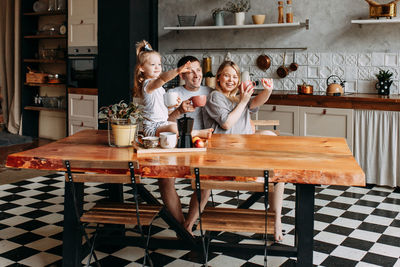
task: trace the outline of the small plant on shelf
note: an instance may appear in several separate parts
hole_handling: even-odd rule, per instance
[[[228,2],[225,10],[232,13],[248,12],[249,11],[251,7],[250,2],[249,0],[233,0]]]
[[[144,120],[144,115],[143,106],[139,104],[133,102],[129,104],[125,103],[123,100],[118,103],[112,105],[106,106],[101,107],[99,113],[99,119],[103,121],[111,120],[117,124],[121,123],[120,122],[129,120],[131,124],[135,124]]]
[[[378,90],[378,94],[381,95],[389,95],[390,93],[390,87],[393,82],[392,78],[393,74],[393,72],[391,72],[388,70],[385,71],[385,70],[380,69],[378,73],[374,75],[377,77],[378,81],[376,84],[376,89]]]

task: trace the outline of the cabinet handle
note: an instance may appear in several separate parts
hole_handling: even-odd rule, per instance
[[[276,106],[273,106],[272,111],[276,111]]]
[[[83,100],[84,96],[83,98],[83,95],[81,95],[80,100]]]
[[[326,109],[323,109],[322,114],[325,115],[326,115],[327,111]]]
[[[79,126],[83,127],[84,126],[84,122],[81,122],[81,125]]]
[[[83,24],[83,20],[82,21],[81,19],[80,24]]]

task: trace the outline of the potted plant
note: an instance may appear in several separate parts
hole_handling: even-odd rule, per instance
[[[380,69],[378,73],[374,75],[377,77],[378,81],[376,84],[376,89],[378,90],[378,94],[381,95],[389,95],[390,93],[390,87],[393,82],[393,80],[391,79],[393,75],[393,72],[391,72],[388,70],[385,71],[385,70]]]
[[[214,20],[215,24],[215,26],[223,26],[224,24],[224,17],[226,10],[223,8],[216,8],[212,10],[212,16]]]
[[[226,11],[227,9],[227,11],[235,14],[235,24],[238,25],[244,25],[245,19],[245,12],[249,11],[251,6],[250,5],[250,0],[232,0],[227,3]]]
[[[108,122],[109,134],[109,145],[112,146],[122,147],[131,146],[135,138],[138,126],[139,123],[144,120],[143,111],[143,106],[136,103],[127,104],[123,100],[118,103],[112,105],[106,106],[101,107],[99,113],[99,119],[103,121],[105,120]]]
[[[216,78],[210,70],[209,72],[208,72],[204,75],[205,79],[205,85],[211,88],[215,89],[216,85]]]

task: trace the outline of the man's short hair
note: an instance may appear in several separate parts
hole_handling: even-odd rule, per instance
[[[201,63],[200,62],[196,57],[192,56],[185,56],[183,57],[178,61],[177,66],[178,68],[182,66],[188,62],[190,61],[191,62],[197,62]]]

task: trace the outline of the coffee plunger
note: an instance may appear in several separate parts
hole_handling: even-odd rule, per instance
[[[194,119],[186,116],[186,114],[183,114],[185,115],[181,118],[177,120],[177,124],[179,136],[178,141],[178,148],[189,148],[193,147],[191,132],[193,127]]]

